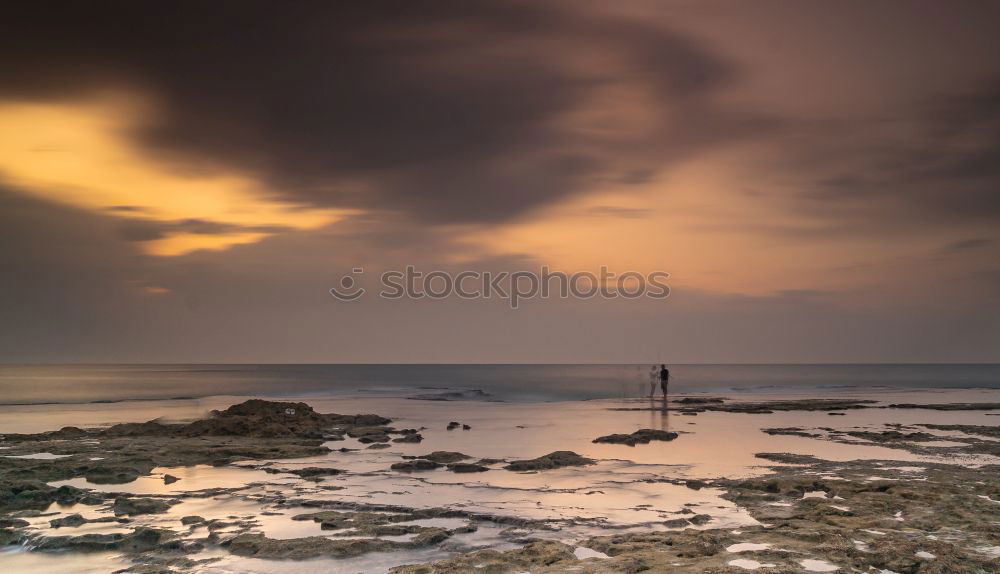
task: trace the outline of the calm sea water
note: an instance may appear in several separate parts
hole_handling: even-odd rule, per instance
[[[309,396],[339,394],[398,395],[420,397],[491,399],[510,401],[534,401],[609,398],[640,395],[648,391],[648,365],[319,365],[315,364],[213,365],[169,365],[0,365],[0,404],[49,403],[77,403],[139,399],[163,399],[217,395]],[[833,393],[873,389],[1000,388],[1000,365],[671,365],[671,392]]]

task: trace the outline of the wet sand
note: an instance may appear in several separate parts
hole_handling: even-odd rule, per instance
[[[390,419],[391,434],[362,429],[318,438],[84,437],[16,440],[9,433],[32,433],[73,426],[101,428],[118,422],[190,421],[244,400],[240,397],[82,405],[3,407],[0,413],[0,481],[41,481],[64,492],[2,507],[0,563],[13,571],[258,572],[460,572],[624,572],[672,570],[681,572],[812,571],[988,572],[997,571],[1000,441],[987,430],[999,424],[996,409],[948,410],[880,407],[897,404],[997,403],[1000,392],[982,391],[865,393],[850,398],[875,401],[862,408],[834,410],[777,410],[762,414],[692,409],[692,405],[640,399],[521,404],[475,401],[431,401],[394,397],[310,397],[307,402],[320,413],[374,413]],[[563,451],[575,453],[593,463],[526,471],[505,470],[511,463]],[[678,433],[676,438],[633,445],[591,442],[601,436],[632,433],[643,428]],[[437,452],[459,453],[459,458],[428,470],[400,471],[391,466],[415,460],[452,460],[428,455]],[[92,468],[137,465],[135,474],[115,479]],[[418,431],[421,442],[397,442],[404,428]],[[778,398],[727,397],[727,405]]]

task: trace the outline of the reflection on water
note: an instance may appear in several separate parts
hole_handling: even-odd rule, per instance
[[[76,554],[38,553],[25,551],[21,549],[5,550],[0,551],[0,562],[5,571],[13,573],[52,574],[103,574],[127,568],[131,565],[129,561],[113,553],[105,552],[99,552]]]
[[[289,482],[296,482],[292,475],[282,475],[277,476],[262,471],[236,467],[217,467],[206,465],[196,465],[187,467],[160,467],[153,469],[152,474],[140,477],[134,481],[122,484],[99,484],[91,482],[82,477],[49,483],[56,487],[67,485],[79,488],[87,488],[104,492],[156,495],[196,491],[214,488],[232,488],[243,487],[250,483],[264,481],[281,482],[282,478]],[[164,479],[166,473],[181,479],[170,484],[165,484]]]
[[[334,572],[340,574],[370,574],[386,572],[393,567],[406,564],[414,564],[447,558],[453,554],[433,548],[425,548],[403,552],[372,553],[349,558],[324,558],[296,561],[279,561],[240,557],[224,554],[220,555],[221,560],[204,566],[198,570],[205,574],[314,574],[318,572]],[[211,556],[206,554],[194,556],[199,559]]]

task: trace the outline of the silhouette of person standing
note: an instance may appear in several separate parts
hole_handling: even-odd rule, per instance
[[[670,375],[669,369],[663,364],[661,364],[659,372],[659,376],[661,389],[663,393],[664,399],[667,397],[668,391],[668,387]]]

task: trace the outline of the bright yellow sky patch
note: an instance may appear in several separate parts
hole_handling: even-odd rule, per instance
[[[107,97],[84,102],[53,103],[0,102],[0,180],[44,199],[107,214],[114,207],[127,206],[134,209],[114,214],[123,217],[161,222],[172,222],[195,219],[239,226],[278,226],[299,229],[315,228],[339,220],[349,213],[344,210],[306,208],[274,199],[257,181],[235,172],[181,173],[150,157],[130,141],[129,135],[148,115],[148,108],[134,98]],[[146,253],[174,257],[200,249],[224,249],[236,244],[251,243],[266,237],[267,233],[235,229],[231,232],[214,234],[173,233],[162,239],[143,243]]]

